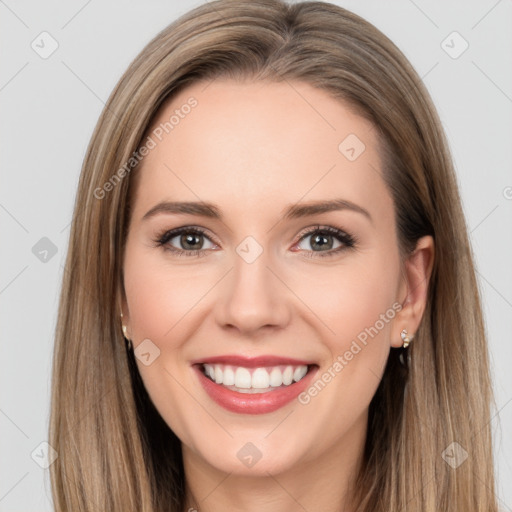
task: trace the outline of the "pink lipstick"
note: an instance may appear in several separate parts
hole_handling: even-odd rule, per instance
[[[273,412],[291,402],[309,386],[318,369],[318,365],[309,361],[277,356],[262,356],[251,358],[234,355],[226,355],[213,357],[192,361],[192,365],[198,377],[203,388],[211,399],[224,408],[232,412],[243,414],[261,414]]]

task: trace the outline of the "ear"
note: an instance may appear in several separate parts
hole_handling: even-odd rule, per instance
[[[400,335],[402,330],[406,329],[409,335],[414,335],[419,327],[426,305],[430,279],[434,261],[434,239],[430,236],[426,236],[419,239],[414,250],[404,261],[397,299],[403,307],[395,317],[391,335],[391,345],[396,348],[401,347],[403,343]]]

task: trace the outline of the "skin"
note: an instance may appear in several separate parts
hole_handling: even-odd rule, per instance
[[[161,353],[148,367],[136,359],[146,389],[161,416],[181,440],[188,489],[187,506],[206,512],[231,510],[283,512],[300,510],[351,511],[350,485],[362,458],[369,404],[378,386],[391,348],[402,346],[400,331],[416,332],[423,313],[433,258],[433,240],[429,237],[421,238],[414,253],[402,262],[399,254],[393,202],[383,180],[377,142],[371,124],[325,92],[302,82],[288,83],[239,82],[219,79],[209,84],[195,83],[162,107],[154,126],[165,121],[193,95],[199,103],[144,159],[139,171],[124,259],[125,296],[122,303],[125,324],[134,347],[149,338]],[[209,398],[189,364],[192,360],[221,354],[288,356],[317,362],[320,375],[328,370],[339,355],[343,355],[362,331],[373,324],[395,304],[402,308],[307,405],[293,401],[275,412],[258,415],[237,414],[223,409]],[[209,238],[200,239],[196,246],[203,249],[203,256],[177,256],[153,243],[162,232],[183,226],[204,227]],[[287,220],[281,214],[286,205],[341,197],[367,210],[371,217],[346,209]],[[203,201],[215,203],[222,213],[223,221],[196,215],[161,213],[143,221],[144,213],[161,201]],[[357,238],[355,246],[324,258],[318,255],[342,245],[334,236],[332,249],[313,246],[315,233],[304,236],[304,231],[317,225],[336,227]],[[367,148],[355,161],[349,161],[337,146],[350,134],[356,134]],[[250,265],[235,250],[247,236],[253,236],[264,252]],[[250,468],[241,463],[236,453],[249,441],[262,453],[261,459]],[[179,235],[166,244],[183,250]]]

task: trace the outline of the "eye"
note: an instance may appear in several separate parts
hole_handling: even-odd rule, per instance
[[[198,256],[205,255],[205,251],[216,247],[216,244],[214,244],[201,228],[182,227],[173,230],[167,231],[158,236],[155,242],[157,246],[162,246],[164,249],[172,252],[179,256]],[[206,241],[206,248],[204,245]]]
[[[329,226],[314,226],[316,227],[302,234],[299,243],[295,245],[300,249],[307,251],[303,256],[310,257],[322,257],[331,256],[349,248],[354,247],[356,241],[354,237],[339,229]]]
[[[304,252],[303,257],[324,257],[333,256],[344,250],[354,247],[356,243],[356,239],[344,231],[330,226],[317,226],[302,233],[299,242],[294,246]],[[177,256],[194,257],[206,256],[209,250],[215,250],[219,246],[210,239],[202,228],[185,226],[176,229],[165,231],[157,236],[154,241],[155,245],[161,247]]]

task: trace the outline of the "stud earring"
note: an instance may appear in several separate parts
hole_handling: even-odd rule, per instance
[[[127,332],[127,326],[122,323],[122,328],[123,334],[128,350],[131,350],[132,348],[131,341],[128,337]],[[123,323],[122,317],[123,319],[123,315],[121,312],[121,323],[122,321]]]
[[[407,348],[414,338],[414,335],[409,335],[406,329],[403,329],[401,333],[401,338],[403,342],[403,348]]]

